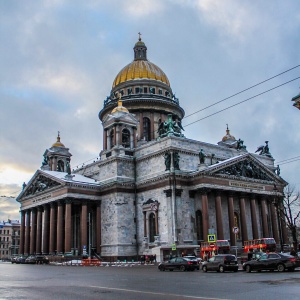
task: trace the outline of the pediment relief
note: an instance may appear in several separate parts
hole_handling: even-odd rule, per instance
[[[271,177],[259,167],[251,161],[249,160],[245,160],[239,162],[235,164],[220,170],[215,174],[222,174],[235,176],[239,177],[243,177],[261,180],[268,181],[273,181]]]
[[[247,156],[247,157],[241,160],[237,160],[237,161],[225,164],[220,163],[220,167],[210,171],[210,174],[219,175],[224,175],[238,177],[242,177],[250,179],[266,181],[274,182],[274,180],[279,180],[276,177],[276,173],[272,174],[272,171],[262,165],[251,158],[251,157]]]
[[[43,175],[39,174],[33,180],[25,189],[23,196],[28,196],[36,194],[44,191],[50,188],[61,185],[60,183],[49,178]]]

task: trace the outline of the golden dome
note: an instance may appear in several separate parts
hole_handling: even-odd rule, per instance
[[[222,139],[223,143],[224,142],[228,140],[236,140],[235,137],[230,134],[230,130],[228,128],[228,124],[227,126],[226,134]]]
[[[60,142],[60,134],[58,131],[57,141],[51,146],[54,147],[64,147],[65,149],[65,145]]]
[[[112,86],[113,88],[121,83],[131,80],[140,79],[150,79],[160,81],[170,86],[169,80],[168,79],[166,75],[159,67],[152,63],[148,61],[142,60],[136,60],[134,61],[123,68],[116,77],[114,81]]]
[[[113,114],[117,112],[122,112],[129,113],[129,111],[123,106],[122,105],[121,94],[119,94],[118,106],[116,107],[112,110],[111,114]]]
[[[159,67],[147,60],[147,48],[144,42],[142,41],[140,35],[138,41],[133,48],[134,52],[134,61],[127,65],[119,72],[114,81],[112,87],[113,88],[122,83],[127,81],[139,79],[147,79],[160,81],[164,83],[170,87],[169,81],[166,75]]]

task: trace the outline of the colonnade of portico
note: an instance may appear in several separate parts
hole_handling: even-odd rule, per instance
[[[97,253],[100,253],[101,229],[101,209],[100,202],[96,203],[92,203],[85,201],[75,202],[70,199],[62,201],[57,201],[27,209],[21,211],[20,246],[20,254],[60,254],[69,253],[76,248],[79,254],[82,253],[83,246],[85,245],[87,250],[89,249],[89,243],[95,249]],[[89,229],[91,232],[91,241],[89,241]]]
[[[241,242],[252,239],[256,239],[264,237],[273,237],[277,244],[284,244],[288,243],[287,230],[282,216],[278,207],[281,205],[279,199],[274,196],[251,193],[227,192],[219,190],[209,190],[204,188],[199,190],[201,203],[202,221],[203,239],[207,241],[207,236],[211,227],[210,221],[216,225],[215,232],[220,240],[225,239],[225,232],[230,233],[230,241],[232,246],[236,246],[236,236],[232,229],[236,226],[235,221],[235,213],[238,213],[239,219],[239,233]],[[209,216],[209,205],[214,197],[215,216]],[[224,214],[228,215],[228,228],[224,228]],[[247,218],[250,214],[251,221],[251,228],[248,229]],[[224,201],[227,208],[227,212],[224,211]],[[238,211],[235,207],[238,200]]]

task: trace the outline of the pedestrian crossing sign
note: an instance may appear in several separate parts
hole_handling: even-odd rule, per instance
[[[214,234],[208,234],[208,242],[214,243],[215,241],[216,243],[216,235]]]

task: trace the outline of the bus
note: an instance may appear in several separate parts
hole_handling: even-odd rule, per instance
[[[259,238],[261,239],[256,239],[252,240],[244,241],[244,252],[264,252],[268,251],[273,252],[276,250],[276,241],[273,239],[275,238]]]
[[[208,242],[201,242],[201,258],[203,259],[207,259],[214,255],[219,254],[225,254],[229,253],[230,249],[230,244],[228,240],[218,240],[214,243]]]

